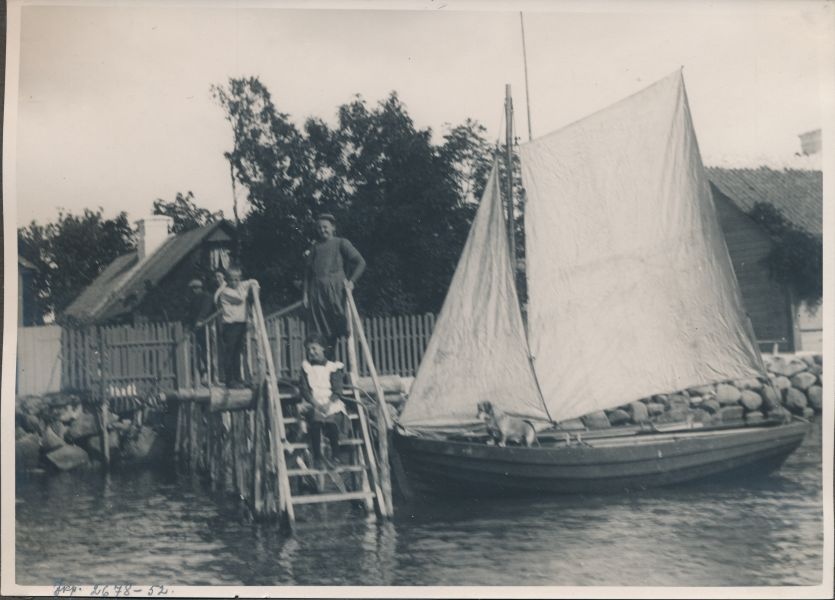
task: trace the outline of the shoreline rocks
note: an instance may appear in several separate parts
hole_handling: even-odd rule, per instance
[[[16,431],[16,472],[65,471],[93,467],[103,462],[101,426],[98,408],[89,405],[82,397],[71,394],[57,394],[46,397],[28,397],[16,399],[15,413]],[[170,454],[171,439],[164,434],[172,427],[166,424],[164,411],[146,411],[135,409],[126,415],[111,413],[107,427],[111,464],[127,464],[160,461]]]
[[[806,418],[822,413],[822,355],[784,356],[765,355],[764,357],[768,378],[746,378],[706,385],[692,386],[685,389],[655,394],[614,409],[583,415],[580,419],[589,430],[628,425],[667,424],[679,422],[702,423],[756,423],[767,419],[787,420],[792,414]]]

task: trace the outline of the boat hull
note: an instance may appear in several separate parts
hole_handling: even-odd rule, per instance
[[[778,467],[800,444],[809,428],[809,422],[797,421],[791,423],[766,427],[742,427],[731,429],[599,438],[585,444],[533,447],[496,447],[482,443],[428,438],[396,432],[395,443],[409,481],[417,490],[448,494],[523,493],[603,493],[674,484],[728,474],[752,475],[770,472]]]

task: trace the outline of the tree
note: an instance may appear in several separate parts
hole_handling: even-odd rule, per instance
[[[184,196],[180,191],[176,195],[175,200],[167,202],[162,199],[158,199],[153,202],[152,214],[167,216],[173,218],[173,226],[172,233],[180,233],[198,228],[223,218],[223,211],[212,212],[207,209],[197,206],[193,193],[189,190]]]
[[[122,212],[113,219],[105,219],[100,208],[96,211],[85,209],[81,215],[60,212],[57,221],[43,226],[33,221],[26,227],[18,228],[18,253],[29,260],[38,268],[33,280],[37,309],[41,316],[60,313],[74,300],[83,289],[93,281],[105,267],[117,257],[128,252],[134,248],[133,232],[129,224],[126,213]]]
[[[823,247],[821,238],[804,231],[786,219],[780,210],[765,202],[757,202],[749,214],[757,222],[761,224],[775,244],[766,259],[772,276],[779,282],[789,287],[797,300],[805,302],[811,307],[816,307],[822,299],[823,281]]]
[[[370,264],[355,294],[367,315],[439,310],[467,232],[490,167],[492,150],[484,138],[484,128],[472,120],[448,129],[439,145],[432,142],[432,130],[417,128],[395,92],[371,108],[359,95],[337,109],[338,123],[333,129],[320,119],[309,118],[299,130],[286,115],[278,111],[267,89],[255,78],[230,80],[227,86],[212,89],[234,130],[234,150],[226,154],[238,182],[248,190],[249,211],[241,226],[242,261],[246,271],[261,280],[265,298],[272,304],[286,304],[298,299],[304,263],[302,254],[312,238],[315,214],[326,209],[337,217],[340,233],[353,241]]]

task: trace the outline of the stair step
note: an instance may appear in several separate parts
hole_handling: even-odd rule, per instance
[[[293,417],[285,417],[284,420],[285,425],[290,424],[295,424],[299,422],[299,421],[303,421],[305,419],[300,419]],[[358,415],[352,414],[348,416],[352,420],[357,420],[359,419]]]
[[[288,469],[287,474],[291,477],[295,476],[318,475],[323,475],[339,473],[356,472],[361,472],[367,468],[361,465],[344,465],[329,470],[325,469],[304,469],[298,468]]]
[[[338,493],[318,494],[313,494],[294,496],[291,497],[292,504],[303,504],[322,503],[353,500],[374,498],[375,494],[372,492],[366,492],[361,491],[357,492]]]
[[[289,442],[285,444],[284,443],[285,451],[292,451],[302,449],[309,449],[309,444],[305,442]],[[339,441],[340,446],[360,446],[364,444],[363,440],[358,438],[352,438]]]

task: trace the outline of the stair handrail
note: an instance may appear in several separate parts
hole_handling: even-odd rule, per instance
[[[260,285],[254,280],[250,290],[253,300],[252,305],[256,331],[256,339],[257,349],[266,361],[266,370],[264,374],[268,396],[269,418],[273,437],[276,442],[276,456],[278,468],[279,490],[278,506],[280,512],[286,515],[287,521],[291,529],[295,524],[294,506],[290,500],[290,487],[285,454],[286,432],[277,381],[277,376],[268,337],[260,300]]]

